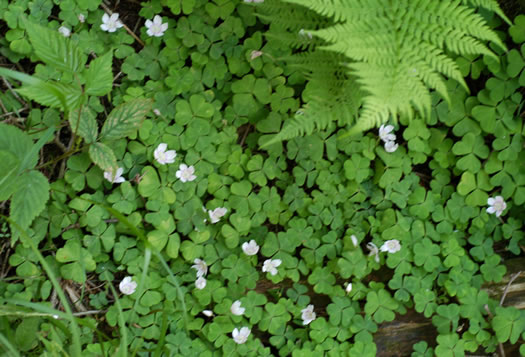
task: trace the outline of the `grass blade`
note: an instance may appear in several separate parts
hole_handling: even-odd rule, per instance
[[[26,231],[21,228],[17,223],[8,217],[4,216],[0,216],[7,220],[12,225],[17,228],[20,233],[21,238],[28,244],[37,257],[49,278],[58,295],[60,300],[66,311],[66,318],[70,321],[72,330],[72,355],[77,356],[81,356],[80,330],[68,301],[56,277],[36,245],[28,235]]]
[[[145,243],[147,249],[150,249],[155,256],[161,263],[167,272],[169,280],[171,281],[176,288],[180,303],[182,312],[183,320],[186,332],[189,333],[188,325],[187,310],[185,302],[184,295],[176,278],[174,274],[165,260],[159,252],[152,248],[145,235],[143,231],[139,229],[134,225],[121,213],[113,208],[83,197],[78,197],[78,198],[99,206],[105,209],[117,219],[124,225],[128,228],[140,239]]]
[[[118,312],[118,320],[119,326],[121,330],[121,341],[118,352],[117,356],[127,357],[127,352],[128,340],[126,324],[121,305],[116,291],[112,284],[108,284],[115,298],[115,302]]]
[[[20,355],[16,349],[2,333],[0,333],[0,344],[5,347],[5,348],[11,355],[9,356],[16,357],[20,357]]]

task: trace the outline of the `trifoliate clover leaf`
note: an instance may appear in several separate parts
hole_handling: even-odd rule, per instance
[[[431,239],[425,238],[420,242],[419,242],[414,245],[414,263],[419,266],[423,266],[426,271],[431,272],[435,270],[441,263],[439,256],[440,251],[440,247],[437,245],[432,243]]]
[[[399,303],[391,297],[389,293],[386,290],[382,289],[378,292],[372,291],[367,294],[367,298],[365,306],[365,311],[368,315],[372,316],[377,323],[381,323],[385,321],[392,321],[395,317],[395,313],[392,311],[399,307]]]
[[[517,341],[520,335],[525,328],[525,317],[522,312],[513,307],[496,307],[495,315],[492,321],[492,326],[496,334],[498,341],[502,343],[509,341],[513,344]]]

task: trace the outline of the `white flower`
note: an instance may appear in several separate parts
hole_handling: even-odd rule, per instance
[[[176,177],[180,179],[183,182],[187,182],[192,181],[196,179],[196,176],[194,175],[195,171],[195,169],[193,166],[189,166],[189,167],[185,164],[180,164],[179,169],[176,173]]]
[[[389,125],[385,126],[386,125],[381,125],[379,129],[379,135],[380,139],[384,141],[386,143],[390,141],[395,141],[396,139],[396,135],[390,132],[392,132],[394,128],[394,126],[393,125]]]
[[[263,0],[244,0],[245,3],[262,3],[265,1]]]
[[[239,331],[236,327],[232,332],[232,336],[234,340],[237,344],[244,344],[247,340],[251,332],[251,330],[247,327],[242,327]]]
[[[370,243],[367,243],[367,249],[371,250],[370,251],[369,256],[375,255],[375,260],[378,264],[379,262],[379,250],[377,246],[372,242],[368,242]]]
[[[268,259],[263,263],[262,272],[268,272],[272,275],[276,275],[278,272],[277,267],[279,267],[280,266],[282,262],[280,259],[276,259],[274,260]]]
[[[392,240],[388,240],[380,247],[380,251],[383,252],[394,253],[398,252],[401,248],[400,242],[398,240],[394,239]]]
[[[57,314],[51,316],[55,319],[59,319],[59,315],[55,315]]]
[[[153,111],[155,115],[160,116],[161,114],[160,110],[158,109],[154,109]]]
[[[119,15],[118,13],[113,13],[110,17],[108,14],[104,14],[102,18],[102,22],[103,22],[100,26],[103,31],[111,32],[115,32],[118,28],[124,27],[122,23],[119,19],[118,21]]]
[[[84,23],[86,18],[85,19],[85,15],[83,14],[79,14],[78,16],[78,20],[82,23]]]
[[[486,210],[487,213],[492,214],[496,213],[496,217],[499,217],[506,208],[507,206],[502,196],[497,196],[493,198],[488,198],[487,202],[489,206]]]
[[[313,312],[314,306],[311,304],[306,307],[306,308],[301,310],[302,314],[301,317],[303,321],[303,325],[307,325],[316,319],[316,315],[314,311]]]
[[[202,312],[205,316],[210,317],[214,316],[214,315],[213,311],[209,310],[203,310]]]
[[[197,277],[202,277],[206,275],[208,270],[208,267],[205,261],[197,258],[194,261],[194,265],[190,268],[196,269],[197,271]]]
[[[223,207],[220,207],[213,210],[208,210],[209,218],[210,216],[211,223],[215,223],[219,222],[220,218],[224,216],[227,212],[227,209]]]
[[[230,309],[231,313],[238,316],[243,315],[245,311],[245,308],[241,307],[241,303],[239,299],[232,304],[232,305]]]
[[[349,293],[352,291],[352,283],[347,283],[347,285],[345,289],[346,292]]]
[[[58,32],[62,34],[64,37],[68,37],[72,34],[71,33],[70,29],[64,26],[62,26],[58,28]]]
[[[245,254],[249,256],[251,256],[257,254],[259,250],[259,246],[254,239],[249,242],[246,242],[242,244],[242,249]]]
[[[131,276],[127,276],[120,282],[119,287],[120,291],[124,294],[126,295],[130,295],[134,293],[137,287],[137,283],[133,281]]]
[[[395,152],[398,148],[399,145],[393,141],[388,141],[384,144],[384,148],[388,153],[392,153]]]
[[[263,54],[263,52],[258,50],[254,50],[251,52],[250,59],[251,60],[253,60],[259,57]]]
[[[154,157],[157,162],[162,165],[174,163],[176,155],[176,151],[174,150],[170,150],[166,151],[167,147],[167,143],[162,143],[158,145],[158,146],[154,151]]]
[[[195,283],[196,288],[201,290],[205,288],[207,282],[205,278],[201,276],[201,277],[198,278]]]
[[[119,167],[116,171],[116,173],[113,177],[113,172],[112,170],[104,172],[104,178],[110,182],[113,183],[121,183],[125,181],[125,180],[122,176],[123,170],[124,169]]]
[[[359,242],[356,236],[355,235],[351,235],[351,237],[350,237],[352,242],[355,248],[356,247],[359,245]]]
[[[146,20],[145,25],[147,28],[147,34],[150,36],[159,37],[163,36],[164,32],[166,31],[168,27],[168,23],[162,23],[162,19],[160,15],[156,15],[153,20],[154,21],[148,20]]]

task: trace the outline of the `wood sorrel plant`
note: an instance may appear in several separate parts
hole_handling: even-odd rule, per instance
[[[522,96],[519,90],[525,65],[521,17],[509,30],[488,12],[485,21],[511,51],[490,47],[499,61],[473,55],[451,57],[472,89],[471,95],[453,81],[445,81],[450,104],[432,92],[430,117],[403,118],[353,139],[336,140],[343,128],[332,126],[325,131],[265,146],[315,93],[301,70],[281,60],[291,55],[293,50],[262,35],[270,24],[253,13],[257,2],[212,0],[152,1],[103,5],[98,1],[39,2],[40,6],[20,0],[8,3],[0,1],[0,17],[10,29],[0,44],[0,53],[19,63],[39,81],[78,88],[84,98],[76,109],[50,92],[56,108],[27,103],[27,112],[11,104],[13,93],[7,88],[0,99],[27,119],[8,114],[9,123],[21,123],[34,138],[41,138],[47,127],[69,125],[53,142],[44,138],[43,160],[60,160],[54,142],[75,132],[86,145],[71,145],[79,151],[65,157],[63,177],[49,166],[40,166],[50,178],[50,199],[28,228],[30,239],[15,243],[11,251],[3,250],[7,264],[0,272],[0,344],[5,350],[23,355],[51,354],[74,344],[85,356],[134,355],[345,356],[410,355],[414,356],[516,353],[523,338],[525,318],[516,301],[522,281],[513,268],[522,263],[524,193]],[[74,74],[47,63],[30,41],[23,43],[24,22],[16,19],[24,12],[85,59]],[[393,323],[427,332],[411,341],[385,340],[385,331]],[[85,71],[101,67],[107,81],[88,84]],[[54,296],[62,289],[71,303],[71,317]],[[104,94],[87,94],[89,86],[107,84]],[[299,36],[306,46],[317,38],[306,29]],[[111,153],[115,160],[97,160],[96,150]],[[53,285],[42,272],[43,265],[58,277]],[[18,151],[6,150],[5,160],[20,160]],[[67,40],[57,31],[62,26],[71,30]],[[75,322],[81,326],[82,334],[70,334]],[[106,161],[119,169],[104,174]],[[324,68],[337,72],[334,62],[326,62]],[[45,63],[26,69],[37,58]],[[37,172],[32,165],[19,173]]]

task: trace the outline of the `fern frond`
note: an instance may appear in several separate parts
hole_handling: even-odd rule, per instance
[[[372,19],[377,17],[384,12],[385,2],[381,0],[354,1],[336,0],[282,0],[285,2],[292,4],[304,6],[326,17],[330,17],[336,22],[343,21],[362,20],[366,18]]]
[[[337,123],[341,126],[355,123],[355,119],[361,104],[361,98],[362,94],[359,88],[351,81],[346,81],[344,86],[338,87],[326,85],[326,83],[320,79],[314,79],[309,82],[303,96],[307,104],[298,111],[293,118],[285,122],[282,130],[274,139],[274,141],[286,140],[303,135],[310,135],[316,130],[329,130]]]
[[[488,27],[481,16],[468,7],[461,5],[459,0],[453,1],[419,0],[399,0],[382,5],[383,13],[377,11],[378,1],[367,1],[349,0],[347,4],[353,4],[353,9],[362,6],[361,10],[356,10],[353,16],[366,12],[370,4],[376,17],[361,16],[357,21],[349,21],[312,32],[317,36],[333,44],[324,47],[325,50],[338,52],[355,61],[348,66],[358,78],[358,82],[369,95],[371,99],[363,113],[367,113],[366,122],[388,117],[383,114],[377,116],[370,114],[375,109],[382,113],[387,109],[394,118],[398,115],[413,115],[412,107],[422,115],[428,114],[431,103],[429,89],[435,89],[448,100],[443,76],[452,78],[466,86],[458,67],[444,52],[444,47],[460,54],[474,53],[495,56],[481,41],[488,40],[504,47],[500,39]],[[333,9],[342,4],[340,0],[327,1]],[[340,6],[339,11],[343,12],[348,7]],[[325,9],[323,14],[331,13]]]
[[[292,31],[302,28],[310,31],[319,42],[309,47],[305,54],[291,56],[293,65],[300,68],[309,80],[321,86],[314,96],[303,96],[306,103],[303,114],[297,116],[284,127],[281,138],[287,138],[291,135],[309,133],[313,130],[330,127],[330,120],[337,122],[339,118],[327,113],[333,111],[341,114],[344,119],[338,123],[355,124],[353,130],[363,130],[383,123],[390,118],[396,121],[398,116],[412,117],[416,112],[424,117],[430,115],[431,99],[430,90],[436,90],[444,99],[449,100],[446,82],[447,77],[453,79],[468,89],[456,63],[447,54],[448,50],[459,54],[482,54],[498,59],[485,43],[490,42],[504,48],[506,47],[496,33],[489,28],[484,19],[472,6],[481,6],[504,16],[494,0],[282,0],[281,5],[289,5],[291,20],[280,27]],[[339,105],[346,105],[340,94],[349,88],[358,95],[361,110],[353,106],[347,111],[339,109]],[[300,16],[312,12],[324,20],[321,26],[306,27]],[[289,13],[280,7],[278,24],[286,20]],[[353,76],[362,91],[356,91],[354,85],[348,85]],[[315,15],[302,16],[308,21],[315,21]],[[265,4],[270,6],[278,0],[267,0]],[[334,60],[328,54],[333,53]]]
[[[306,7],[302,6],[290,6],[281,1],[273,0],[268,0],[257,6],[257,11],[256,16],[270,22],[271,27],[277,27],[281,31],[289,31],[292,33],[296,33],[301,29],[305,29],[314,30],[326,27],[333,24],[333,21]]]
[[[310,39],[300,36],[298,32],[294,33],[288,32],[275,31],[273,28],[272,31],[265,33],[265,37],[270,41],[277,43],[284,48],[290,49],[294,49],[306,51],[310,50],[326,42],[317,38]]]
[[[470,5],[474,7],[481,7],[486,9],[495,13],[499,16],[506,22],[510,25],[512,24],[511,22],[504,13],[501,9],[497,1],[495,0],[462,0],[462,3],[465,4]]]

